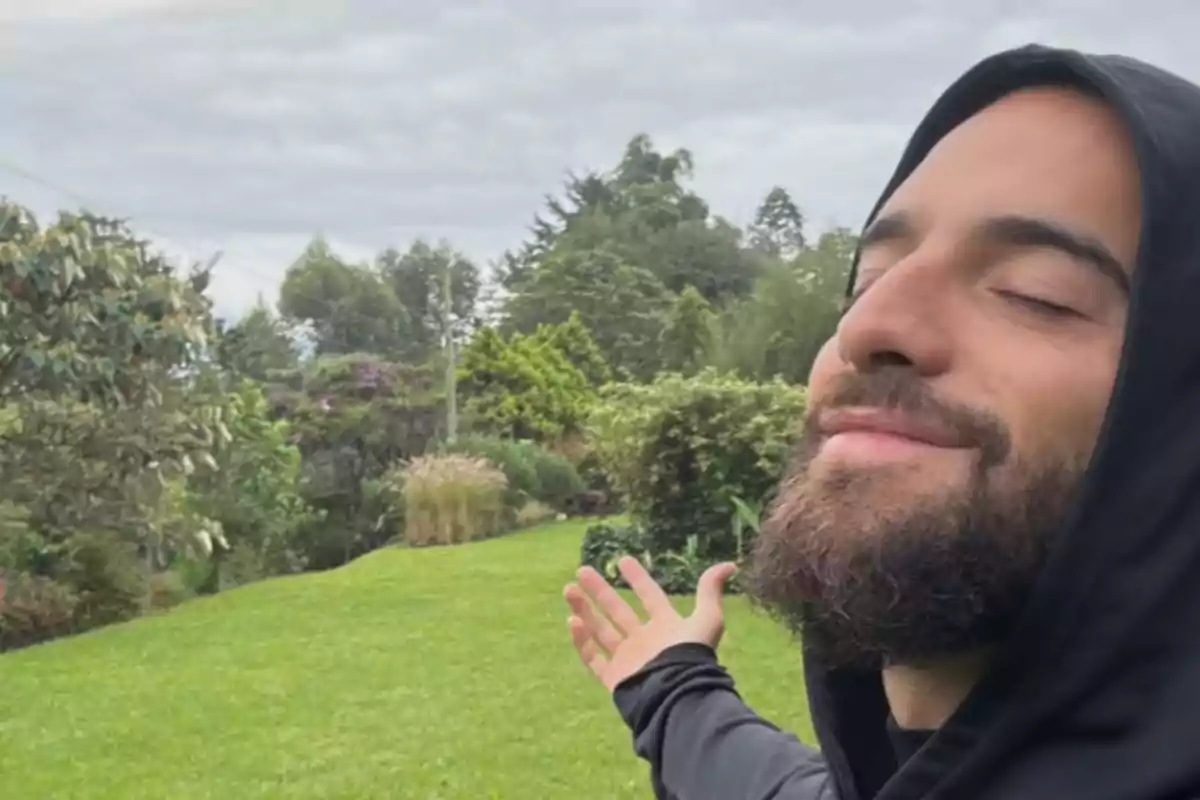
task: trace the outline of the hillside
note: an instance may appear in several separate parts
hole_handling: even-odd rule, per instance
[[[453,548],[379,551],[336,571],[267,581],[183,606],[170,613],[0,657],[0,798],[78,798],[239,798],[643,798],[648,795],[647,768],[633,757],[628,733],[603,693],[577,663],[566,635],[561,586],[573,573],[584,524],[570,521],[494,540]],[[747,699],[761,712],[810,740],[797,650],[780,631],[737,599],[731,602],[724,656]]]

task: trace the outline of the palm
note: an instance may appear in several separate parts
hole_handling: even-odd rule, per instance
[[[688,642],[705,644],[714,648],[718,645],[724,628],[721,598],[724,583],[737,568],[732,564],[719,564],[706,571],[698,583],[696,608],[690,616],[684,617],[678,613],[663,590],[636,559],[626,558],[619,563],[619,569],[641,603],[647,618],[644,622],[630,605],[594,569],[584,568],[578,572],[578,583],[568,585],[564,594],[572,613],[569,623],[573,643],[582,661],[599,681],[610,691],[669,647]]]

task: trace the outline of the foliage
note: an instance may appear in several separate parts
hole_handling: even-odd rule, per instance
[[[216,341],[216,359],[220,366],[232,375],[249,378],[262,382],[272,381],[295,371],[299,365],[299,355],[291,326],[277,316],[260,298],[258,304],[233,325],[220,324]]]
[[[515,439],[553,440],[562,438],[580,429],[597,395],[585,375],[569,361],[566,355],[550,342],[548,336],[514,334],[506,341],[495,329],[481,329],[462,352],[458,369],[458,385],[464,404],[465,415],[476,430]]]
[[[505,526],[504,492],[508,484],[504,474],[484,460],[456,455],[419,457],[405,468],[403,475],[405,502],[405,541],[412,546],[459,543],[489,537],[502,531]]]
[[[757,210],[750,231],[751,245],[769,256],[789,261],[795,258],[807,246],[804,230],[804,217],[785,188],[777,185],[770,190]]]
[[[76,630],[85,630],[132,619],[141,613],[147,595],[149,571],[146,564],[139,559],[136,545],[119,541],[102,533],[84,532],[75,534],[70,540],[67,556],[53,577],[61,584],[69,587],[76,598],[73,623]]]
[[[710,350],[709,364],[751,380],[766,381],[778,376],[793,384],[805,381],[820,348],[832,334],[840,317],[855,239],[842,230],[822,235],[815,249],[802,251],[791,264],[778,263],[767,267],[756,283],[751,296],[729,307],[720,318]]]
[[[299,391],[279,393],[275,400],[276,413],[286,416],[292,426],[292,439],[302,454],[300,493],[307,503],[324,513],[322,518],[299,531],[297,549],[305,554],[310,570],[337,567],[400,536],[402,518],[394,514],[380,479],[392,466],[426,452],[439,435],[443,409],[441,396],[433,389],[433,377],[429,368],[406,365],[362,353],[319,357],[306,366]]]
[[[566,322],[552,325],[539,325],[533,334],[536,340],[556,349],[563,354],[570,363],[584,375],[590,385],[598,387],[612,380],[613,374],[611,369],[590,331],[577,310],[573,310]]]
[[[670,301],[667,289],[651,271],[627,261],[618,253],[602,248],[586,249],[570,247],[572,241],[565,238],[560,248],[550,252],[532,274],[520,293],[511,297],[506,306],[509,328],[530,333],[540,325],[566,322],[574,312],[592,333],[606,361],[624,376],[647,377],[657,368],[655,348],[662,326],[662,316]]]
[[[648,379],[661,368],[658,345],[666,315],[676,297],[690,286],[718,307],[747,292],[758,271],[762,255],[743,245],[741,231],[724,219],[710,216],[708,205],[687,187],[694,163],[688,150],[660,153],[646,135],[637,135],[628,144],[620,161],[612,171],[569,178],[564,198],[548,200],[548,215],[535,218],[533,237],[519,252],[507,254],[501,278],[509,294],[504,307],[508,330],[530,333],[540,324],[562,322],[575,310],[592,334],[609,365],[624,379]]]
[[[69,598],[71,631],[79,631],[136,616],[144,607],[149,576],[178,553],[199,552],[212,537],[204,522],[179,513],[179,488],[189,475],[214,465],[212,453],[227,437],[218,404],[194,389],[191,376],[210,341],[213,328],[209,303],[202,295],[209,274],[195,271],[185,279],[120,222],[89,215],[62,214],[56,224],[42,230],[27,210],[0,203],[0,388],[0,505],[4,510],[2,568],[18,575],[31,607],[58,609],[50,614],[28,613],[17,637],[24,642],[55,636],[64,629],[57,621]],[[29,627],[38,619],[48,620],[39,631]]]
[[[0,615],[0,646],[79,631],[272,575],[333,567],[409,534],[414,541],[450,541],[486,535],[563,512],[603,514],[619,488],[648,539],[647,564],[665,585],[682,588],[712,559],[736,551],[781,456],[779,419],[797,410],[780,382],[753,388],[736,380],[800,382],[837,318],[856,239],[837,229],[811,243],[799,209],[783,187],[773,187],[746,231],[714,214],[692,187],[694,160],[688,149],[664,151],[642,134],[631,139],[612,169],[571,176],[534,222],[531,239],[504,259],[497,281],[485,286],[476,264],[446,241],[387,248],[369,263],[351,264],[317,236],[286,272],[276,312],[263,300],[236,322],[213,321],[206,270],[179,271],[118,220],[68,213],[44,229],[25,208],[0,201],[0,557],[0,569],[14,576],[16,617]],[[456,368],[466,438],[444,448],[446,336],[463,345]]]
[[[530,456],[537,478],[537,491],[533,498],[542,502],[559,511],[564,511],[569,507],[574,497],[584,490],[585,486],[574,464],[565,456],[530,443],[529,450]]]
[[[18,649],[70,634],[74,631],[76,610],[78,599],[68,588],[48,577],[23,573],[14,573],[6,578],[5,596],[0,599],[0,652]]]
[[[759,385],[708,370],[690,379],[676,374],[660,376],[652,385],[612,384],[590,421],[595,449],[614,486],[628,498],[630,512],[646,530],[650,551],[656,556],[667,553],[687,553],[691,536],[696,535],[695,556],[704,563],[741,557],[732,530],[733,498],[757,502],[768,495],[780,478],[795,428],[804,414],[805,391],[779,381]]]
[[[623,525],[604,522],[588,526],[581,548],[580,565],[593,567],[618,588],[630,588],[618,570],[618,563],[624,556],[639,560],[666,593],[674,595],[694,594],[700,576],[706,568],[720,559],[702,556],[700,549],[700,537],[694,534],[687,537],[683,547],[677,550],[657,551],[646,530],[637,523]],[[736,578],[726,585],[726,594],[739,594],[742,590]]]
[[[587,526],[580,549],[580,565],[593,568],[616,586],[623,588],[629,588],[617,569],[619,559],[629,556],[645,563],[649,550],[649,543],[642,528],[635,524],[622,524],[610,522],[601,522]]]
[[[376,268],[406,311],[409,321],[409,334],[400,353],[401,357],[413,363],[424,363],[437,349],[448,329],[457,341],[464,339],[476,324],[475,314],[481,283],[479,269],[471,260],[444,241],[433,246],[418,238],[404,254],[393,248],[386,249],[376,258]],[[450,276],[450,318],[445,318],[445,278],[448,271]]]
[[[267,576],[297,572],[306,565],[305,555],[298,546],[298,538],[305,527],[320,522],[320,516],[300,495],[301,454],[293,439],[293,426],[287,419],[273,419],[266,394],[259,384],[243,378],[224,396],[222,422],[228,436],[214,454],[216,469],[199,474],[190,482],[188,502],[190,510],[215,522],[227,545],[237,553],[234,562],[222,557],[219,567],[218,585],[243,584],[254,575]]]
[[[324,355],[363,352],[394,356],[400,353],[411,326],[409,314],[390,286],[373,266],[349,264],[338,257],[324,240],[318,237],[311,242],[304,252],[288,269],[281,287],[279,307],[284,318],[295,324],[308,324],[313,332],[317,353]]]
[[[0,399],[40,392],[65,393],[85,401],[137,403],[154,396],[164,374],[191,364],[211,335],[209,302],[201,295],[209,274],[197,271],[187,280],[180,280],[171,265],[154,253],[121,222],[91,215],[61,214],[56,224],[42,229],[29,211],[6,201],[0,203]]]
[[[517,528],[522,529],[534,527],[543,523],[558,518],[560,513],[553,508],[539,501],[533,500],[522,506],[517,512],[515,518],[515,524]]]
[[[565,457],[550,451],[535,442],[477,435],[469,435],[445,446],[442,452],[471,456],[483,459],[503,472],[507,482],[505,506],[515,510],[521,508],[531,501],[542,503],[556,511],[565,511],[573,497],[584,489],[583,483],[571,461]]]
[[[709,302],[693,287],[687,287],[677,298],[668,316],[660,338],[661,362],[666,370],[687,375],[693,374],[703,367],[712,347],[712,330],[716,319]]]

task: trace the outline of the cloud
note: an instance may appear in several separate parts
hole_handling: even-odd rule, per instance
[[[0,57],[0,102],[9,114],[0,130],[0,164],[11,196],[43,211],[82,203],[122,216],[199,260],[223,250],[214,293],[223,312],[239,313],[261,292],[272,296],[282,272],[312,234],[320,231],[355,258],[417,236],[446,237],[484,263],[520,241],[544,194],[556,190],[566,170],[610,167],[631,135],[645,130],[663,147],[687,146],[697,158],[697,185],[719,213],[744,222],[771,184],[788,186],[814,223],[859,224],[913,127],[940,90],[975,60],[1002,47],[1037,40],[1140,55],[1186,74],[1200,71],[1190,40],[1200,8],[1177,2],[950,2],[799,4],[779,0],[616,0],[396,3],[386,0],[50,0],[0,0],[0,19],[9,35]]]

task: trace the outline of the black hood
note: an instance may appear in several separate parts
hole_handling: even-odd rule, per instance
[[[1028,46],[988,58],[959,79],[937,102],[916,131],[872,216],[940,139],[967,118],[1014,90],[1041,85],[1072,86],[1104,101],[1122,118],[1132,135],[1141,176],[1142,226],[1123,353],[1107,415],[1077,504],[1027,603],[1025,615],[979,685],[946,725],[898,773],[886,732],[887,707],[878,672],[826,671],[806,657],[806,675],[815,725],[842,800],[929,798],[1052,800],[1139,800],[1200,797],[1200,87],[1133,59]]]

